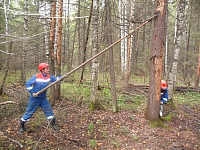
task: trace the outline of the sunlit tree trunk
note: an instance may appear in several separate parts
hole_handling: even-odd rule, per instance
[[[167,79],[168,71],[168,37],[167,28],[166,30],[166,38],[165,51],[164,64],[164,79],[166,80]],[[166,13],[166,25],[168,22],[168,13]],[[168,26],[167,24],[166,26]]]
[[[174,53],[172,65],[169,75],[168,81],[168,85],[169,99],[173,99],[173,90],[175,86],[176,81],[177,69],[178,62],[179,58],[179,53],[181,49],[181,38],[183,33],[184,23],[184,16],[185,0],[178,0],[176,16],[175,26],[175,30],[174,45]]]
[[[166,37],[165,36],[166,28],[166,24],[165,20],[166,12],[167,0],[164,0],[162,4],[161,0],[157,0],[155,1],[156,5],[156,13],[159,13],[157,17],[155,18],[154,23],[154,27],[152,39],[152,45],[150,55],[150,69],[149,86],[148,99],[146,113],[145,115],[148,120],[156,120],[159,118],[159,114],[161,90],[160,85],[161,87],[162,70],[164,53],[165,45],[165,41]]]
[[[58,28],[57,41],[57,57],[56,61],[57,59],[56,70],[56,76],[61,76],[61,48],[62,44],[61,46],[62,40],[62,16],[63,4],[63,0],[59,0],[59,8],[58,17],[59,15],[58,22],[58,26],[57,24]],[[56,86],[56,94],[55,99],[60,101],[60,83],[57,83]]]
[[[56,0],[53,0],[51,4],[51,18],[52,16],[51,22],[50,33],[49,46],[50,62],[50,74],[53,75],[55,74],[55,67],[54,60],[55,62],[54,50],[55,34],[56,18],[55,19],[56,13]],[[55,98],[55,86],[52,86],[50,89],[50,96],[49,100],[51,105],[54,105],[55,101],[54,102]]]
[[[93,29],[92,42],[92,56],[96,55],[98,52],[98,47],[99,49],[98,44],[98,16],[99,4],[99,0],[93,0],[93,16],[92,25]],[[94,105],[94,107],[97,101],[97,91],[98,75],[98,66],[99,68],[98,58],[96,58],[92,60],[91,69],[91,80],[92,84],[91,91],[91,98],[92,102]]]
[[[116,94],[115,79],[114,61],[113,56],[113,47],[111,47],[109,52],[110,52],[109,56],[110,64],[110,80],[111,88],[112,100],[113,108],[113,112],[118,112],[117,98]],[[108,46],[112,44],[113,42],[112,35],[113,31],[112,31],[111,14],[111,9],[109,0],[107,0],[105,1],[106,11],[106,21],[107,31],[106,33]]]

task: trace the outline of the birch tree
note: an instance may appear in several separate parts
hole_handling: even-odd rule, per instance
[[[119,8],[120,24],[120,38],[124,37],[126,33],[125,30],[126,32],[126,28],[125,24],[127,22],[125,21],[124,16],[126,16],[126,11],[125,6],[126,0],[119,0]],[[121,73],[122,78],[125,78],[125,74],[127,63],[127,39],[125,39],[121,41],[120,49],[121,57]]]
[[[127,54],[126,74],[125,82],[127,82],[124,84],[128,85],[129,80],[130,76],[130,72],[131,68],[130,69],[131,65],[131,61],[132,47],[132,43],[133,43],[132,41],[133,39],[131,34],[128,39],[128,43]],[[130,13],[129,29],[129,33],[131,33],[133,30],[133,24],[131,20],[135,19],[134,18],[134,10],[135,0],[131,0]]]
[[[185,4],[185,0],[178,0],[178,2],[176,12],[175,28],[174,45],[174,52],[172,66],[169,75],[168,81],[168,85],[169,99],[173,99],[173,90],[175,86],[177,73],[177,69],[179,57],[179,53],[181,49],[181,38],[183,33],[184,23],[184,12]]]
[[[98,52],[98,47],[99,49],[98,44],[98,16],[99,4],[99,0],[93,0],[93,16],[92,25],[93,29],[92,42],[92,56],[96,55]],[[92,84],[91,91],[91,98],[92,102],[91,104],[93,105],[91,109],[95,109],[97,102],[97,91],[98,75],[98,58],[96,58],[92,60],[91,69],[91,80]]]
[[[164,53],[165,45],[165,40],[166,24],[165,20],[166,12],[167,0],[157,0],[155,1],[156,5],[156,13],[159,13],[154,22],[154,28],[153,32],[151,49],[150,56],[150,68],[149,87],[148,98],[147,105],[146,114],[147,119],[152,120],[156,120],[159,118],[159,114],[161,91],[161,86],[162,70]]]

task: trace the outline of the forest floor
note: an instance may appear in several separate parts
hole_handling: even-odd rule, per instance
[[[146,103],[139,104],[141,105],[132,109],[122,109],[117,113],[112,112],[111,108],[107,107],[105,110],[89,111],[87,104],[83,102],[80,106],[79,102],[70,100],[65,98],[61,105],[60,102],[54,106],[54,112],[58,111],[56,114],[57,124],[60,129],[54,132],[51,128],[47,127],[47,122],[40,108],[25,125],[26,131],[23,133],[18,133],[19,123],[19,118],[23,115],[24,111],[23,110],[15,114],[11,114],[1,118],[0,131],[0,150],[7,149],[49,149],[82,150],[88,150],[92,149],[103,150],[180,150],[200,150],[200,105],[192,106],[181,104],[176,104],[176,108],[172,109],[172,105],[168,104],[164,106],[165,113],[160,122],[151,122],[145,119],[144,114]],[[133,93],[137,94],[138,91],[133,91],[133,88],[124,89],[125,93]],[[2,107],[8,107],[1,105],[1,111],[5,111]],[[126,101],[131,105],[132,101]],[[141,89],[139,95],[142,92]]]

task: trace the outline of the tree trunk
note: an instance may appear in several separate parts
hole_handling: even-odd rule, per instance
[[[83,49],[83,58],[82,61],[83,59],[82,63],[84,63],[86,59],[86,55],[87,45],[89,37],[89,32],[91,21],[93,10],[93,0],[92,0],[90,10],[90,15],[88,21],[88,25],[86,34],[86,38],[84,42]],[[83,80],[84,69],[85,71],[85,66],[83,66],[82,68],[80,82],[81,84]]]
[[[9,65],[11,57],[11,54],[9,54],[8,59],[6,62],[6,68],[5,72],[2,83],[0,85],[1,86],[0,89],[0,95],[4,94],[3,93],[4,84],[5,84],[7,76],[9,69]],[[10,43],[9,53],[13,52],[12,51],[12,46],[13,42]]]
[[[63,0],[59,0],[59,10],[58,14],[60,15],[57,15],[61,18],[58,18],[58,27],[57,42],[57,57],[56,72],[56,76],[61,76],[61,48],[62,44],[61,46],[62,42],[62,16],[63,4]],[[60,83],[59,83],[57,84],[56,85],[56,93],[55,100],[59,100],[60,102]]]
[[[99,0],[93,0],[93,19],[92,23],[93,27],[93,31],[92,46],[93,44],[92,52],[92,56],[96,55],[98,52],[98,12],[99,4]],[[94,106],[96,106],[97,100],[97,91],[98,75],[98,58],[96,58],[92,60],[91,75],[91,80],[92,84],[91,91],[91,96],[92,104],[93,102]],[[95,107],[91,108],[94,109],[95,109]]]
[[[178,0],[176,16],[175,26],[175,30],[174,45],[174,56],[171,70],[169,74],[168,85],[169,99],[173,99],[173,90],[175,86],[176,81],[177,69],[178,62],[181,43],[181,39],[183,31],[184,25],[184,4],[185,0]]]
[[[26,62],[27,64],[26,59],[27,48],[26,41],[23,41],[22,46],[22,54],[21,58],[22,56],[21,69],[21,83],[24,84],[25,84],[26,80]],[[28,0],[24,0],[24,14],[25,12],[24,21],[24,29],[23,36],[25,37],[27,36],[28,26],[28,19],[26,15],[28,12]]]
[[[50,62],[49,47],[49,38],[48,34],[49,28],[48,23],[49,25],[49,19],[45,19],[43,20],[44,28],[44,40],[45,44],[46,58],[46,62],[49,63]],[[44,8],[45,6],[45,15],[48,15],[47,11],[48,5],[49,7],[49,3],[45,2],[44,1],[45,5]]]
[[[125,78],[126,65],[127,61],[127,39],[125,39],[121,41],[121,46],[120,50],[121,58],[121,74],[122,78]],[[125,21],[124,16],[126,16],[126,10],[125,10],[123,2],[125,0],[120,1],[122,0],[119,0],[119,9],[120,23],[121,27],[120,25],[120,36],[121,38],[126,35],[125,34],[126,32],[125,33],[126,28],[125,25]]]
[[[133,40],[132,38],[132,34],[128,39],[128,43],[127,54],[127,61],[126,72],[125,83],[127,87],[128,85],[128,84],[130,76],[130,72],[131,68],[130,69],[131,65],[131,57],[132,51],[131,53]],[[134,19],[134,10],[135,0],[131,0],[130,15],[130,20]],[[130,34],[133,30],[133,25],[131,20],[129,23],[129,32]]]
[[[116,94],[115,79],[114,61],[113,58],[113,48],[114,47],[110,48],[109,54],[110,66],[110,78],[111,88],[112,100],[113,108],[113,112],[118,112],[117,98]],[[107,15],[106,13],[106,17],[107,16],[106,20],[107,32],[106,31],[107,35],[107,40],[108,46],[112,44],[113,43],[112,34],[113,33],[111,25],[112,25],[111,20],[111,9],[109,0],[106,0],[105,3]]]
[[[66,68],[67,66],[67,71],[70,71],[71,69],[71,54],[72,56],[71,52],[72,54],[70,47],[70,15],[69,17],[70,13],[70,7],[69,3],[70,5],[70,0],[68,0],[68,4],[67,17],[67,58],[66,56],[67,61]]]
[[[81,23],[80,18],[81,4],[80,5],[81,0],[78,0],[78,14],[77,12],[78,20],[78,65],[80,65],[82,61],[81,60],[82,53],[81,52],[81,32],[80,34],[81,30]]]
[[[196,74],[195,88],[198,88],[199,84],[200,68],[200,44],[199,46],[199,50],[198,63]]]
[[[55,34],[56,18],[55,19],[56,13],[56,0],[54,0],[53,2],[52,0],[51,7],[51,18],[52,16],[51,22],[50,33],[49,46],[50,62],[50,74],[53,75],[55,74],[54,59],[55,61],[54,50]],[[50,96],[49,100],[51,105],[53,106],[55,103],[55,86],[52,86],[50,89]]]
[[[150,71],[149,86],[148,99],[146,113],[146,118],[149,120],[157,120],[159,117],[160,100],[161,92],[161,87],[162,69],[164,53],[165,43],[166,21],[165,23],[167,0],[161,1],[163,0],[156,0],[155,3],[156,3],[155,8],[156,6],[156,13],[159,13],[157,17],[154,22],[154,28],[152,40],[152,45],[150,55]]]

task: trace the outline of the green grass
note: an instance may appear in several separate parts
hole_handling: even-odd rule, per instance
[[[176,93],[174,96],[174,101],[178,103],[179,104],[183,104],[187,105],[192,106],[192,107],[196,105],[200,105],[200,93],[194,92],[186,92],[182,93]]]

